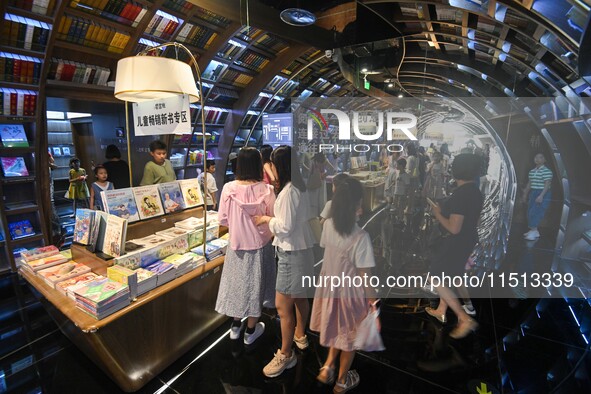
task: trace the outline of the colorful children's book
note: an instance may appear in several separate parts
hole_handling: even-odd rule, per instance
[[[124,293],[128,292],[128,285],[108,279],[106,280],[100,280],[89,282],[74,291],[76,298],[83,298],[85,302],[96,306],[100,306],[105,304]]]
[[[4,147],[27,147],[29,146],[25,130],[22,124],[16,125],[4,124],[0,126],[0,139]]]
[[[126,219],[131,223],[140,219],[132,190],[130,187],[125,189],[120,189],[104,191],[101,191],[101,196],[106,212],[124,219]]]
[[[73,242],[75,242],[84,245],[88,245],[90,240],[93,227],[94,217],[95,211],[88,209],[77,209],[75,215],[75,224]]]
[[[186,208],[194,207],[200,205],[204,203],[199,182],[196,178],[191,179],[178,180],[180,186]]]
[[[121,266],[115,265],[107,268],[107,277],[112,280],[125,284],[129,286],[130,296],[133,300],[137,297],[138,291],[138,277],[136,272]]]
[[[59,282],[55,284],[55,289],[59,291],[63,294],[70,296],[68,293],[70,288],[73,286],[89,282],[98,279],[99,277],[98,275],[92,272],[87,272],[87,273],[70,278]]]
[[[102,252],[103,251],[107,222],[109,214],[105,212],[101,211],[94,211],[94,215],[92,229],[89,239],[88,248],[92,252],[98,251]]]
[[[71,155],[70,148],[68,147],[62,147],[62,152],[64,156],[69,156]]]
[[[48,246],[40,247],[21,252],[21,258],[26,262],[54,255],[59,254],[59,249],[53,245]]]
[[[5,178],[6,177],[10,177],[29,176],[29,173],[24,160],[23,157],[0,157],[0,161]]]
[[[146,186],[136,187],[132,188],[136,204],[138,208],[140,219],[147,219],[158,216],[163,215],[164,211],[158,190],[158,185],[150,185]]]
[[[172,238],[185,235],[191,232],[191,230],[186,229],[178,227],[174,227],[164,230],[155,232],[157,236],[158,235]]]
[[[170,213],[174,212],[179,211],[185,208],[185,204],[181,190],[178,181],[175,181],[159,184],[158,183],[158,188],[164,209],[165,213]]]
[[[69,259],[61,254],[58,254],[27,262],[22,266],[28,268],[34,272],[42,269],[54,266],[58,264],[63,263],[69,260]]]
[[[126,236],[127,224],[127,220],[114,215],[108,215],[103,244],[103,252],[109,256],[118,257],[124,254],[124,247]]]
[[[37,272],[37,275],[43,279],[47,284],[53,288],[55,288],[55,284],[64,280],[68,279],[90,272],[90,268],[83,264],[72,261],[41,270]]]
[[[138,296],[143,294],[153,289],[157,286],[157,279],[158,279],[157,275],[152,272],[142,268],[138,268],[133,272],[136,272],[138,281]]]
[[[16,222],[8,223],[9,229],[10,234],[12,239],[14,240],[35,235],[35,231],[30,221],[28,220],[24,220]]]

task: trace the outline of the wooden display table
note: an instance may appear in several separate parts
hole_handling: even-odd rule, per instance
[[[114,381],[123,390],[129,392],[138,390],[228,319],[214,311],[224,258],[220,257],[170,282],[156,288],[139,297],[127,307],[101,320],[97,320],[77,308],[74,301],[51,287],[30,271],[21,269],[20,274],[43,296],[41,302],[66,336]],[[196,213],[192,209],[183,212],[129,225],[128,234],[135,232],[133,227],[142,226],[138,231],[152,233],[171,226],[174,222]],[[72,248],[73,260],[88,264],[96,274],[105,274],[106,263],[75,244]],[[169,223],[164,225],[162,219]]]

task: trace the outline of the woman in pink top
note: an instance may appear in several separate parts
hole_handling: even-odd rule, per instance
[[[275,292],[276,269],[271,241],[272,235],[267,225],[255,226],[252,216],[272,215],[275,198],[273,187],[262,182],[263,173],[261,155],[255,148],[244,148],[239,151],[237,162],[236,180],[224,185],[221,196],[218,217],[221,225],[229,226],[230,239],[222,274],[215,310],[220,313],[234,318],[230,334],[230,339],[238,339],[240,335],[242,318],[248,317],[244,340],[245,345],[251,345],[264,331],[265,326],[263,322],[258,322],[264,301],[273,303]]]

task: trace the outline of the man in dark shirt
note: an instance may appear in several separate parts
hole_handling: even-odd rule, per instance
[[[121,151],[114,145],[108,145],[106,149],[105,156],[108,161],[103,164],[103,165],[107,171],[108,176],[107,180],[113,184],[115,189],[130,188],[129,169],[128,165],[125,161],[121,160]]]

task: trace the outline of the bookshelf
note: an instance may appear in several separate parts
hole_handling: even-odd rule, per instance
[[[50,197],[52,202],[52,206],[59,221],[60,231],[65,242],[59,247],[67,248],[71,245],[75,223],[71,201],[64,197],[69,187],[69,160],[76,156],[76,151],[72,133],[73,133],[70,120],[47,120],[47,126],[48,148],[54,159],[56,167],[50,171]]]

